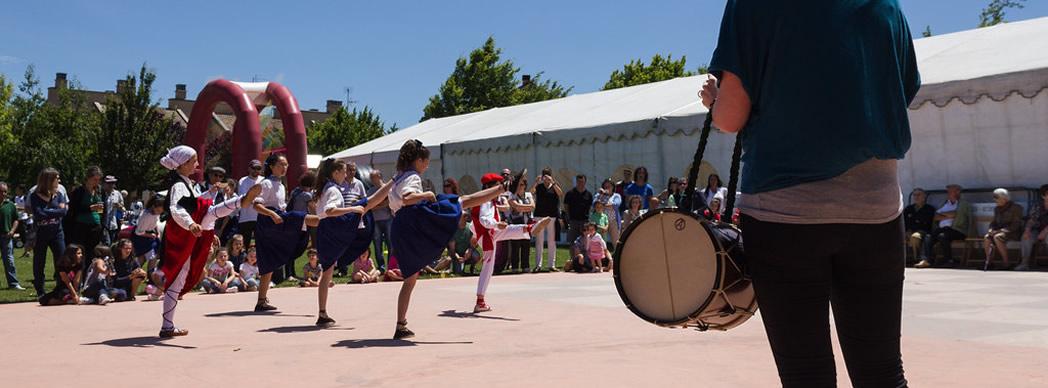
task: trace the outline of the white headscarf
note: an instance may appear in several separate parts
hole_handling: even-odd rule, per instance
[[[196,151],[191,147],[184,145],[179,145],[179,146],[169,149],[167,155],[160,159],[160,163],[166,168],[173,171],[183,164],[189,161],[192,157],[196,155]]]
[[[995,190],[994,190],[993,194],[996,196],[1002,197],[1006,199],[1006,200],[1010,200],[1010,195],[1009,191],[1003,188],[999,188]]]

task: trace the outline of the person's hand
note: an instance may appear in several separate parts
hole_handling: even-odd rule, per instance
[[[6,237],[10,239],[14,237],[15,231],[13,228],[12,230],[7,233],[6,236]]]
[[[60,202],[58,207],[61,209],[65,209],[67,208],[67,204],[64,202]]]
[[[1026,229],[1023,234],[1022,236],[1022,240],[1030,240],[1032,236],[1031,230],[1030,229]]]
[[[82,303],[82,302],[79,296],[74,294],[73,295],[72,299],[75,305],[81,305]]]
[[[437,195],[433,192],[427,192],[427,197],[430,202],[437,202]]]
[[[498,229],[506,229],[508,226],[509,225],[505,222],[499,222],[497,226]]]
[[[701,91],[699,92],[699,96],[702,100],[702,104],[708,108],[711,107],[716,100],[718,95],[719,90],[717,86],[717,78],[712,75],[708,75],[708,79],[704,84]]]
[[[189,230],[195,237],[200,237],[202,234],[202,228],[199,224],[193,223],[195,224],[190,225]]]
[[[278,225],[283,223],[284,220],[277,214],[274,213],[274,214],[270,216],[270,217],[274,223]]]
[[[366,213],[365,208],[361,206],[353,206],[349,208],[348,209],[349,213],[353,213],[363,215]]]

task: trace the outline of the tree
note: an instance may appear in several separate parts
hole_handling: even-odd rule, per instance
[[[313,124],[307,132],[308,145],[311,152],[326,155],[330,155],[385,135],[387,132],[382,121],[371,109],[365,106],[360,112],[354,108],[351,112],[342,107],[337,110],[324,121]]]
[[[184,133],[184,129],[162,113],[158,104],[152,100],[152,86],[157,76],[143,64],[137,77],[133,74],[127,74],[125,80],[126,86],[108,99],[102,118],[97,145],[99,162],[104,171],[119,178],[122,186],[137,189],[157,189],[162,183],[167,172],[157,163],[166,153],[169,148],[176,146]]]
[[[932,32],[930,28],[930,25],[926,25],[926,29],[922,32],[922,36],[925,37],[929,37],[933,36]]]
[[[608,90],[632,86],[695,75],[697,73],[686,70],[686,57],[682,56],[679,60],[673,60],[672,54],[664,58],[659,53],[652,57],[650,64],[646,64],[640,59],[632,60],[621,69],[613,71],[608,81],[601,90]],[[699,68],[700,72],[706,70],[705,65]]]
[[[999,24],[1005,22],[1004,18],[1007,9],[1012,8],[1020,9],[1024,8],[1023,3],[1027,0],[993,0],[981,11],[979,27],[987,27]]]
[[[66,185],[71,187],[81,181],[88,165],[95,160],[98,129],[98,115],[91,105],[85,102],[77,82],[71,82],[68,88],[56,89],[57,99],[54,104],[47,104],[40,90],[33,66],[29,66],[19,87],[19,92],[10,104],[14,107],[12,132],[16,140],[4,154],[11,158],[5,165],[10,182],[32,185],[38,172],[45,167],[53,167],[59,170]]]
[[[14,108],[12,104],[13,90],[13,85],[9,83],[4,75],[0,73],[0,166],[9,166],[11,162],[10,157],[10,152],[18,141],[13,132],[14,116]],[[2,178],[7,179],[8,175],[7,171],[0,171]]]
[[[421,120],[465,114],[495,108],[565,97],[573,89],[554,82],[541,80],[541,72],[524,85],[518,84],[517,75],[520,71],[511,60],[500,60],[502,50],[496,47],[494,38],[490,36],[481,47],[474,50],[466,57],[458,58],[452,73],[440,88],[437,94],[431,97]]]

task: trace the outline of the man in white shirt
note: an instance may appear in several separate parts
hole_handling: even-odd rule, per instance
[[[245,248],[251,246],[252,240],[258,214],[250,205],[239,209],[239,234],[243,235]],[[237,190],[238,195],[243,196],[255,185],[259,184],[265,178],[261,176],[263,169],[262,162],[256,159],[249,162],[249,174],[239,180]]]

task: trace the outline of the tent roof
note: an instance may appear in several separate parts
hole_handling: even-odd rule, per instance
[[[453,154],[522,147],[532,144],[552,145],[640,136],[656,133],[693,132],[699,128],[707,110],[700,104],[696,94],[706,77],[699,75],[631,87],[569,96],[564,98],[429,120],[335,154],[329,157],[379,163],[394,161],[401,145],[408,139],[418,139],[432,149],[444,145],[444,152]],[[914,40],[922,81],[922,87],[912,107],[916,109],[928,101],[943,107],[955,98],[969,105],[985,95],[999,101],[1015,92],[1031,98],[1048,86],[1048,29],[1047,17]],[[441,156],[435,151],[434,159]]]

